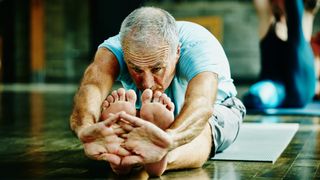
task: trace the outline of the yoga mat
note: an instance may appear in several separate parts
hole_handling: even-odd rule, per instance
[[[247,109],[247,114],[256,114],[273,115],[301,115],[316,116],[320,116],[320,101],[315,101],[302,108],[279,108],[261,109]]]
[[[270,162],[274,163],[284,150],[290,142],[293,137],[299,128],[299,124],[293,123],[276,123],[272,124],[250,123],[243,123],[239,133],[238,137],[234,143],[224,151],[215,155],[216,156],[211,159],[216,160],[221,160],[244,161],[249,161]]]

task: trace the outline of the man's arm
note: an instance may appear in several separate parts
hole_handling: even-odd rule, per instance
[[[185,103],[180,113],[170,128],[166,130],[167,133],[152,123],[137,117],[132,116],[125,113],[119,113],[120,121],[124,121],[119,125],[128,133],[125,137],[127,139],[124,147],[134,153],[123,158],[121,162],[122,165],[145,164],[155,163],[158,162],[168,155],[168,165],[166,169],[190,168],[199,167],[207,160],[212,145],[211,132],[208,122],[209,118],[212,116],[214,103],[216,98],[218,81],[217,74],[210,72],[202,72],[194,77],[189,83],[186,94]],[[156,175],[160,175],[163,173],[163,169],[152,173]],[[193,151],[197,147],[202,146],[201,150]]]
[[[186,93],[185,101],[180,113],[172,125],[167,131],[171,135],[172,139],[172,145],[169,149],[174,149],[192,141],[195,138],[202,132],[213,112],[213,105],[215,101],[217,92],[218,82],[218,75],[214,73],[210,72],[202,72],[195,76],[189,83]]]
[[[107,49],[103,48],[99,48],[95,56],[94,60],[88,67],[85,72],[81,83],[78,91],[74,98],[74,108],[72,114],[70,118],[70,124],[71,128],[77,135],[79,138],[79,131],[84,128],[98,122],[100,114],[101,109],[100,108],[103,101],[106,97],[110,91],[115,80],[119,72],[119,65],[117,61],[115,56]]]

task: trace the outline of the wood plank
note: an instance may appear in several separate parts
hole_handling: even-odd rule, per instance
[[[42,0],[31,0],[31,4],[30,29],[30,53],[31,67],[32,73],[42,71],[44,68],[45,63],[44,54],[45,50],[44,45],[44,1]]]
[[[2,82],[2,75],[3,71],[2,68],[3,54],[3,43],[2,36],[0,36],[0,82]]]
[[[219,41],[221,44],[223,41],[223,21],[221,17],[217,16],[194,16],[196,17],[192,17],[178,18],[176,19],[179,20],[188,21],[196,23],[204,27],[212,33]]]

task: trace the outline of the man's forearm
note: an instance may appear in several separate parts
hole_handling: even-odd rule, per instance
[[[172,137],[172,141],[173,143],[171,149],[174,149],[187,143],[188,143],[198,136],[202,131],[207,123],[209,118],[211,117],[213,112],[213,108],[209,106],[204,105],[205,103],[203,100],[201,103],[199,98],[199,102],[195,102],[188,107],[185,108],[185,111],[192,111],[192,114],[187,113],[185,113],[190,115],[187,117],[180,117],[185,120],[184,121],[180,123],[177,127],[173,126],[168,130],[167,131]]]
[[[93,85],[83,85],[85,86],[81,86],[78,92],[75,97],[75,103],[74,107],[70,120],[71,129],[72,129],[77,135],[79,130],[83,128],[91,125],[97,122],[100,114],[100,107],[102,103],[103,99],[102,95],[98,87],[97,87]]]
[[[89,126],[99,121],[100,112],[102,103],[111,89],[116,77],[119,72],[119,66],[117,61],[114,55],[108,50],[100,47],[96,54],[95,59],[93,63],[89,65],[85,72],[82,82],[78,91],[74,99],[74,108],[70,120],[71,129],[78,135],[78,131],[84,127]]]
[[[171,127],[167,131],[172,138],[172,145],[171,149],[175,149],[175,148],[190,142],[195,138],[202,132],[213,112],[213,106],[217,90],[217,85],[218,81],[217,79],[217,75],[213,73],[206,72],[198,75],[190,82],[186,95],[186,99],[183,107],[179,115],[174,122]]]

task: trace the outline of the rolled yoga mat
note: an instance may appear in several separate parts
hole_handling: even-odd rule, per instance
[[[320,116],[320,101],[315,101],[310,103],[303,108],[278,108],[260,109],[247,109],[247,114],[255,114],[274,115],[301,115],[316,116]]]

